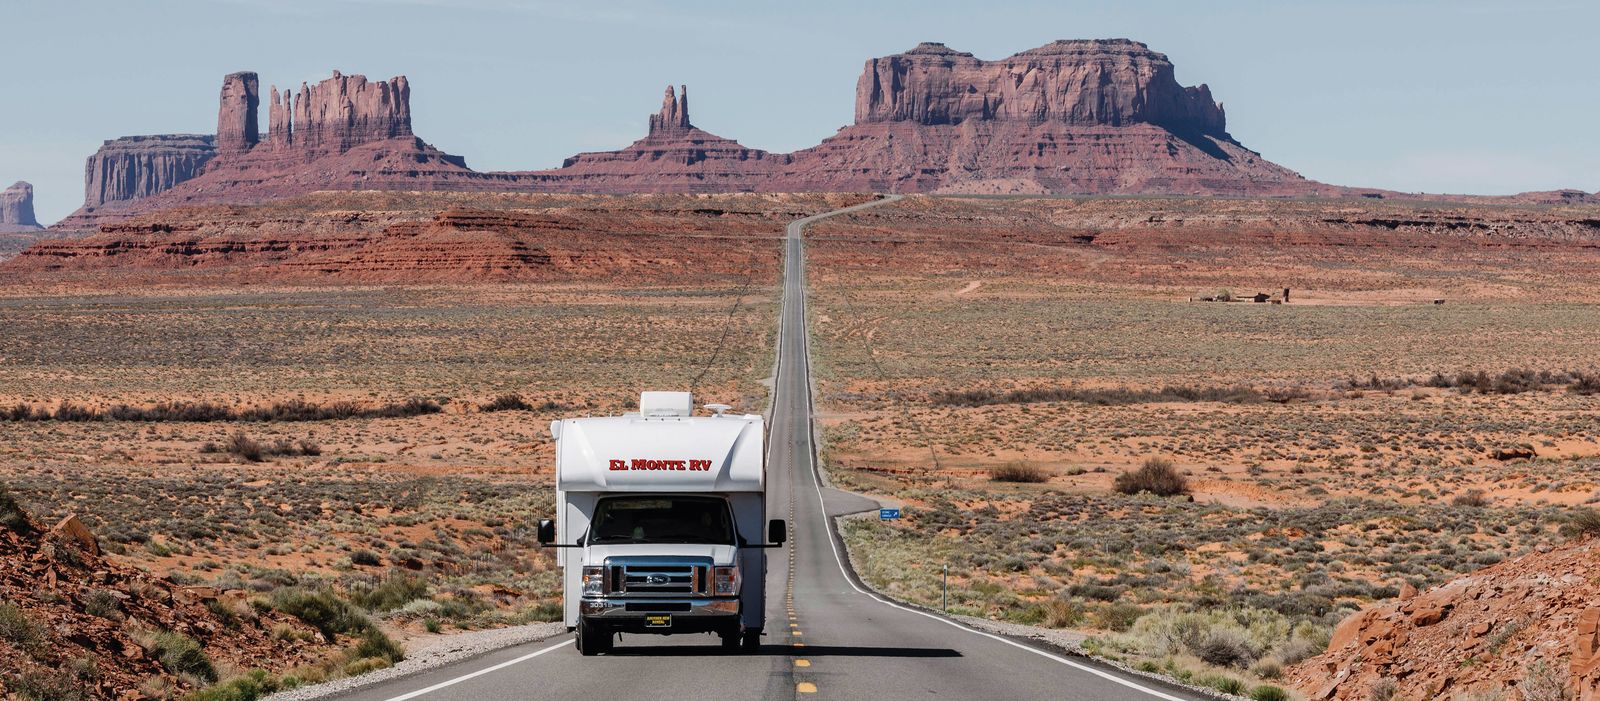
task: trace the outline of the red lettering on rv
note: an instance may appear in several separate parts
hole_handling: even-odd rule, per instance
[[[608,460],[608,471],[710,471],[712,467],[712,460],[663,460],[636,458],[631,460],[613,459]]]

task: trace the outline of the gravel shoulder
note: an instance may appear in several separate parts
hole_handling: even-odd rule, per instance
[[[506,647],[549,639],[565,632],[564,624],[557,622],[534,624],[489,630],[465,632],[415,641],[416,647],[407,646],[406,659],[391,667],[355,677],[345,678],[277,693],[266,697],[268,701],[307,701],[330,698],[372,685],[401,678],[462,661]]]

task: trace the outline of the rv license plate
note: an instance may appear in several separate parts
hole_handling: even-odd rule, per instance
[[[670,627],[672,617],[669,615],[650,615],[646,616],[646,623],[647,627]]]

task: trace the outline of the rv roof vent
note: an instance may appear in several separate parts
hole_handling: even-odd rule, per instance
[[[715,415],[720,416],[733,408],[729,405],[716,403],[712,403],[704,405],[705,409],[714,413]]]
[[[645,417],[686,417],[692,415],[693,403],[692,394],[688,392],[656,391],[646,391],[641,393],[639,406],[641,415]]]

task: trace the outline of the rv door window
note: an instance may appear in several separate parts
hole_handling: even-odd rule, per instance
[[[732,544],[734,540],[729,508],[725,500],[712,497],[641,496],[637,497],[611,497],[602,499],[597,506],[588,544],[671,544],[684,543]]]

